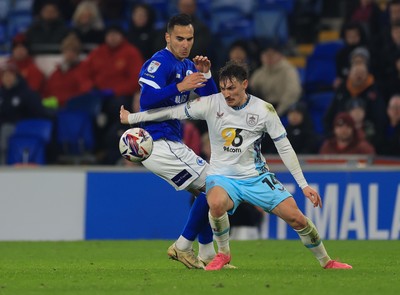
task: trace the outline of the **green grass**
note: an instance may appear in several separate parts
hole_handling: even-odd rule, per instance
[[[308,250],[302,246],[301,241],[281,241],[263,240],[261,241],[231,241],[231,248],[233,257],[232,264],[239,266],[238,270],[224,270],[216,272],[206,272],[202,270],[188,270],[180,263],[167,259],[166,250],[172,241],[95,241],[73,242],[0,242],[0,293],[13,295],[46,294],[58,295],[67,294],[81,295],[104,294],[149,294],[153,295],[166,294],[239,294],[243,295],[270,294],[303,294],[342,295],[349,294],[362,295],[376,294],[383,295],[400,293],[400,241],[325,241],[325,245],[332,258],[338,258],[353,265],[354,270],[323,270]]]

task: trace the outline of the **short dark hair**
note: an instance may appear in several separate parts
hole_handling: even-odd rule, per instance
[[[248,79],[248,69],[246,65],[246,64],[241,63],[234,61],[231,60],[226,63],[224,67],[222,67],[219,71],[219,81],[224,81],[228,80],[232,81],[234,78],[238,81],[242,82]]]
[[[172,16],[168,22],[167,27],[167,32],[169,33],[175,28],[173,27],[177,25],[180,26],[185,26],[192,25],[192,20],[190,16],[186,14],[178,14],[173,16]]]

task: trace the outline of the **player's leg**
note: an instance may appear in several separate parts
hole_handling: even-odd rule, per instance
[[[350,265],[333,260],[329,256],[319,235],[318,231],[316,227],[310,219],[303,215],[303,214],[299,209],[293,197],[291,197],[286,199],[273,209],[272,212],[287,222],[298,234],[304,246],[310,250],[319,262],[322,267],[327,268],[344,269],[348,269],[352,268]]]
[[[145,167],[167,181],[177,190],[201,189],[205,183],[205,172],[208,164],[185,145],[181,143],[173,142],[163,140],[159,140],[154,142],[152,155],[146,160],[142,162]],[[192,206],[186,223],[182,233],[174,244],[169,247],[167,253],[171,258],[179,261],[189,268],[203,268],[194,252],[192,246],[193,242],[202,231],[208,226],[208,205],[206,201],[204,193],[198,196]],[[206,257],[211,255],[215,255],[215,252],[212,241],[212,233],[209,229],[209,236],[198,239],[204,242],[199,248],[202,255]]]
[[[215,175],[207,177],[207,200],[210,208],[209,215],[209,219],[212,230],[213,231],[215,240],[218,246],[218,253],[214,258],[205,268],[206,271],[219,270],[230,264],[231,257],[229,241],[230,235],[230,224],[227,212],[235,207],[234,201],[231,198],[229,193],[233,188],[233,186],[228,179],[222,176],[216,176]]]

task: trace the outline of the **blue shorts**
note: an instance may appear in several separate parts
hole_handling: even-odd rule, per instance
[[[261,208],[266,212],[270,212],[285,199],[292,196],[276,178],[274,173],[268,172],[258,176],[246,179],[234,179],[219,175],[209,175],[206,179],[206,191],[207,191],[216,186],[222,187],[228,194],[234,203],[234,207],[227,212],[232,215],[241,202],[245,201]]]

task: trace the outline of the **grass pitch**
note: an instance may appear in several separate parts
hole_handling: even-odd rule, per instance
[[[188,270],[178,262],[167,259],[166,250],[173,241],[93,241],[71,242],[0,242],[0,294],[18,295],[43,294],[59,295],[68,294],[80,295],[105,294],[147,294],[152,295],[169,294],[242,294],[286,294],[320,294],[325,295],[368,294],[400,294],[400,241],[324,241],[325,245],[332,258],[336,258],[353,265],[353,270],[323,270],[309,251],[297,240],[287,241],[261,240],[261,241],[231,241],[232,263],[240,269],[209,272],[202,270]]]

